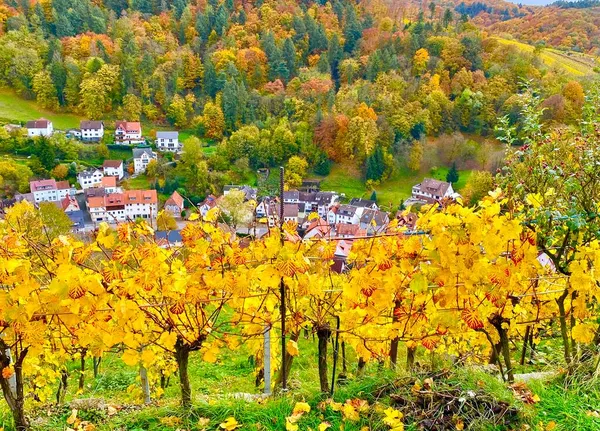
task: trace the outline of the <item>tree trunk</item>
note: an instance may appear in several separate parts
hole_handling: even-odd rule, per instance
[[[295,357],[286,352],[286,359],[285,357],[286,365],[286,375],[289,377],[294,358]],[[275,388],[280,388],[282,384],[283,378],[281,367],[278,371],[275,381]],[[297,342],[300,336],[300,330],[291,334],[290,340]],[[314,337],[314,332],[313,335]]]
[[[15,386],[14,391],[9,380],[13,377],[5,378],[0,374],[0,385],[5,399],[10,409],[13,416],[15,431],[25,431],[29,429],[29,422],[25,414],[24,405],[24,399],[23,362],[27,354],[28,348],[20,352],[18,359],[14,363],[14,372]],[[0,365],[2,369],[11,365],[10,351],[4,343],[0,343]]]
[[[341,344],[342,352],[342,370],[345,376],[347,373],[347,367],[346,348],[345,343],[343,340]]]
[[[188,347],[184,345],[183,341],[178,337],[175,347],[175,356],[178,366],[178,370],[181,392],[181,396],[182,406],[188,410],[191,406],[191,388],[189,378],[188,369],[189,355],[190,351]]]
[[[331,334],[331,331],[328,325],[317,329],[318,345],[318,365],[321,393],[329,393],[329,386],[327,372],[327,348],[328,340]]]
[[[59,382],[59,386],[56,395],[56,401],[58,405],[62,404],[64,401],[68,386],[68,373],[65,367],[61,371],[61,378]]]
[[[93,368],[94,378],[97,379],[99,374],[99,370],[102,357],[94,357],[93,360]]]
[[[562,340],[563,342],[564,356],[567,367],[571,368],[572,362],[572,357],[570,345],[570,338],[568,332],[567,321],[565,307],[565,300],[568,295],[568,291],[566,290],[556,301],[558,306],[559,312],[559,317],[561,333]]]
[[[514,381],[514,375],[511,363],[509,340],[507,331],[502,325],[506,323],[509,324],[510,322],[506,319],[499,315],[495,315],[488,321],[494,326],[498,333],[500,340],[501,351],[498,354],[503,356],[506,373],[508,382],[513,383]],[[501,362],[501,358],[498,358],[498,362]]]
[[[529,339],[531,328],[532,327],[528,326],[527,325],[526,330],[524,337],[522,352],[520,361],[520,365],[524,365],[526,356]]]
[[[398,351],[399,341],[399,337],[395,337],[391,342],[390,349],[390,367],[395,370],[397,363]],[[397,314],[396,310],[400,308],[400,301],[395,301],[394,311],[393,316],[393,322],[398,322]]]
[[[84,389],[85,377],[85,367],[86,365],[85,358],[87,350],[84,349],[81,353],[80,356],[80,372],[78,384],[78,388],[81,393]]]
[[[406,366],[408,372],[414,369],[415,355],[416,351],[416,347],[407,347],[407,362]]]
[[[364,372],[366,366],[366,362],[363,358],[359,358],[358,362],[357,375],[362,375]]]

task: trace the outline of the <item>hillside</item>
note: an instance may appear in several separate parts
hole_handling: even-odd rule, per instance
[[[572,51],[564,51],[552,48],[544,48],[535,54],[540,57],[544,64],[551,68],[559,68],[574,76],[591,76],[597,74],[600,63],[599,59],[590,55],[580,53]],[[496,39],[502,44],[515,46],[524,51],[529,53],[533,53],[537,50],[534,46],[514,40],[498,37]]]
[[[573,50],[595,56],[600,55],[600,7],[584,8],[571,8],[567,9],[552,6],[531,8],[531,13],[526,16],[515,18],[500,22],[488,23],[485,16],[479,16],[474,19],[476,23],[486,24],[486,28],[497,34],[508,33],[516,39],[533,45],[542,44],[548,47],[564,50]]]

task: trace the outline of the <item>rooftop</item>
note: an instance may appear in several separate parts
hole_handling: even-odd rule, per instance
[[[43,118],[39,118],[41,119],[31,121],[27,121],[26,128],[31,129],[43,129],[47,128],[50,123],[51,125],[51,121],[48,120]]]
[[[178,139],[179,133],[178,131],[157,131],[156,134],[156,138],[159,139]]]

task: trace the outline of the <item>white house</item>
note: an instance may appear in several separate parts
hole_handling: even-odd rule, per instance
[[[450,183],[429,178],[423,180],[420,184],[413,186],[412,191],[412,199],[419,201],[423,201],[429,203],[435,203],[445,198],[449,198],[455,196],[455,193]]]
[[[43,179],[45,180],[30,181],[30,190],[33,195],[35,203],[44,202],[58,202],[62,200],[67,196],[74,196],[76,191],[70,185],[67,181],[57,181],[53,179]]]
[[[27,122],[26,127],[28,131],[28,137],[45,136],[51,136],[54,130],[53,127],[53,123],[49,120],[42,118],[37,120]]]
[[[170,213],[176,218],[180,218],[183,210],[184,210],[184,200],[182,196],[175,190],[167,200],[164,205],[164,210]]]
[[[97,187],[101,186],[104,175],[103,171],[99,169],[91,169],[82,172],[78,174],[77,179],[83,190],[92,187]]]
[[[157,153],[153,152],[151,148],[133,148],[134,174],[144,173],[148,165],[151,160],[157,160]]]
[[[156,134],[156,141],[155,141],[158,151],[178,152],[182,150],[182,144],[179,143],[179,132],[175,131],[158,131]]]
[[[95,121],[85,120],[80,122],[80,126],[81,138],[83,141],[96,142],[102,140],[104,133],[104,126],[102,121]]]
[[[104,176],[112,176],[117,177],[118,181],[122,179],[124,175],[124,169],[122,160],[105,160],[102,167],[103,169]]]
[[[115,127],[115,143],[118,144],[130,145],[132,144],[143,143],[145,142],[142,136],[142,131],[140,122],[117,121]]]
[[[102,178],[102,179],[100,187],[104,189],[106,195],[107,194],[118,193],[122,193],[122,188],[117,186],[117,177],[115,176],[110,176]]]
[[[377,210],[379,209],[377,204],[374,201],[360,198],[353,198],[349,203],[349,205],[355,206],[360,208],[364,208],[368,209]]]
[[[158,203],[157,194],[156,190],[128,190],[121,193],[114,193],[103,196],[91,197],[88,200],[87,205],[93,222],[97,223],[104,221],[114,223],[128,221],[132,221],[139,219],[153,220],[157,217]]]
[[[358,207],[350,205],[341,205],[333,207],[328,213],[327,217],[329,224],[359,224],[360,220],[360,215],[357,213]]]

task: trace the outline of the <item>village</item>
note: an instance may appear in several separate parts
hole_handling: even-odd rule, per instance
[[[385,232],[392,217],[398,219],[398,223],[410,230],[414,229],[416,218],[414,213],[403,211],[392,214],[380,209],[376,201],[357,197],[346,197],[334,191],[288,190],[283,192],[283,207],[279,196],[260,196],[257,188],[244,184],[224,186],[223,196],[208,195],[199,205],[194,205],[175,190],[161,206],[156,190],[125,190],[120,183],[127,177],[144,173],[152,160],[156,160],[158,156],[143,135],[140,122],[117,121],[115,125],[114,143],[131,147],[132,161],[128,169],[123,160],[105,160],[101,166],[84,170],[77,174],[77,184],[45,178],[30,181],[30,193],[15,194],[14,202],[26,200],[35,205],[45,202],[52,202],[65,212],[73,224],[72,231],[81,234],[95,230],[102,221],[112,224],[143,219],[157,228],[157,219],[161,211],[165,211],[175,219],[177,228],[169,231],[157,230],[156,237],[166,246],[177,246],[181,244],[180,232],[192,214],[197,213],[203,217],[212,209],[219,206],[223,197],[235,191],[243,192],[244,202],[249,203],[253,213],[242,225],[232,227],[238,234],[262,236],[282,221],[296,224],[299,238],[340,238],[337,254],[342,255],[346,254],[353,239],[372,236]],[[402,208],[440,202],[445,199],[458,197],[450,183],[428,178],[413,186],[411,197],[403,203]],[[65,131],[68,137],[86,142],[100,142],[105,134],[104,123],[100,121],[81,121],[80,128]],[[183,148],[177,131],[159,131],[153,144],[158,152],[182,153]],[[51,121],[40,119],[26,123],[28,137],[49,136],[56,132]]]

